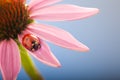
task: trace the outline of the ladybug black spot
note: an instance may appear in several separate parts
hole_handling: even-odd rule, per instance
[[[31,49],[32,51],[36,51],[41,47],[40,43],[36,42],[37,41],[32,41],[32,48]]]

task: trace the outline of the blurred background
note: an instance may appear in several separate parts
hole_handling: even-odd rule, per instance
[[[100,13],[96,15],[86,19],[74,21],[56,22],[50,22],[38,21],[45,24],[55,25],[53,26],[55,26],[63,29],[69,32],[76,38],[83,43],[87,45],[90,49],[90,51],[85,53],[81,52],[78,52],[62,48],[57,46],[50,43],[48,43],[51,49],[54,54],[58,59],[61,62],[62,66],[61,68],[53,68],[45,65],[38,61],[34,58],[32,57],[36,65],[36,66],[41,73],[45,79],[46,80],[99,80],[97,79],[106,80],[120,80],[120,8],[119,10],[120,4],[120,0],[63,0],[63,1],[59,3],[64,4],[73,4],[78,5],[84,7],[93,7],[98,8],[100,9]],[[22,68],[20,74],[19,72],[18,80],[30,80],[28,76],[26,74]]]

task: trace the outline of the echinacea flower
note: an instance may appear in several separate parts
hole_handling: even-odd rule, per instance
[[[60,67],[61,65],[54,55],[52,53],[50,49],[46,43],[43,41],[48,41],[62,47],[70,49],[79,51],[84,52],[89,50],[89,48],[80,42],[75,39],[71,34],[63,30],[53,26],[36,23],[33,21],[36,20],[57,21],[74,20],[86,18],[91,16],[94,15],[99,12],[99,10],[95,8],[89,8],[81,7],[74,5],[66,4],[52,5],[62,0],[31,0],[31,1],[28,6],[25,4],[25,0],[0,0],[0,68],[3,78],[3,80],[12,80],[16,79],[18,74],[20,70],[21,60],[20,55],[20,51],[18,45],[18,43],[21,43],[27,51],[37,59],[42,62],[50,66],[56,67]]]

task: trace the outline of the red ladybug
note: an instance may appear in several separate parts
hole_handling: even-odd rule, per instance
[[[29,50],[33,52],[36,51],[41,48],[41,43],[39,38],[31,34],[27,34],[23,37],[22,42],[23,46]]]

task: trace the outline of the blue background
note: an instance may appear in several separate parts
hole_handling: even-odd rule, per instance
[[[33,59],[38,69],[46,80],[82,80],[109,79],[118,79],[120,80],[120,9],[119,11],[120,4],[120,0],[63,0],[65,1],[59,3],[62,3],[73,4],[86,7],[95,7],[100,9],[100,13],[92,17],[86,19],[74,21],[56,22],[46,22],[42,21],[42,23],[53,25],[63,29],[69,32],[76,38],[83,43],[87,45],[90,49],[90,51],[86,53],[73,51],[59,47],[50,43],[47,43],[50,45],[51,49],[54,54],[59,60],[61,62],[62,66],[61,68],[53,68],[45,65],[38,61],[34,58]],[[22,69],[18,77],[18,80],[29,80],[29,78],[26,74],[23,69]]]
[[[80,41],[87,45],[90,49],[90,51],[86,53],[78,52],[62,48],[49,43],[50,47],[56,57],[58,58],[62,65],[62,67],[57,69],[58,68],[53,68],[45,65],[33,58],[35,62],[37,67],[43,76],[46,80],[80,80],[101,79],[120,79],[120,12],[118,8],[120,7],[119,5],[120,1],[118,0],[117,1],[113,0],[67,0],[63,0],[62,4],[67,3],[73,4],[86,7],[95,7],[100,9],[100,13],[94,16],[87,19],[79,20],[75,21],[57,22],[41,22],[43,23],[53,25],[63,29],[69,32],[74,36]],[[19,75],[18,80],[25,80],[29,79],[28,77],[23,70],[22,70]]]

